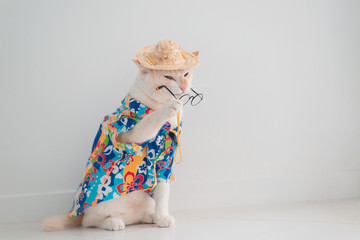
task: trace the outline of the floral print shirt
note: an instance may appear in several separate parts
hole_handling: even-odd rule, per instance
[[[153,111],[128,95],[122,102],[121,106],[112,114],[106,116],[101,124],[94,141],[91,154],[86,165],[85,172],[81,183],[75,195],[75,199],[71,210],[68,216],[76,216],[80,214],[87,208],[96,204],[119,197],[137,190],[141,190],[151,194],[158,182],[168,182],[174,179],[171,170],[175,152],[177,146],[176,137],[177,128],[171,129],[170,123],[168,122],[162,126],[158,133],[154,138],[142,143],[120,143],[116,140],[119,134],[131,130],[135,125],[139,121],[147,114]]]

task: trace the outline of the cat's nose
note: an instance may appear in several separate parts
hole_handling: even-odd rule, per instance
[[[185,91],[187,87],[186,85],[180,85],[180,90],[181,88],[182,92],[186,92]]]

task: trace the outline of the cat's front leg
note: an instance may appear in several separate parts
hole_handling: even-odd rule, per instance
[[[142,142],[146,141],[155,137],[162,126],[168,121],[175,116],[178,112],[182,110],[183,104],[178,100],[174,99],[165,104],[164,106],[153,112],[147,115],[135,125],[133,129],[127,132],[120,134],[118,140],[120,142]]]
[[[174,217],[169,214],[168,203],[169,205],[170,184],[168,183],[158,183],[155,190],[154,194],[155,204],[156,204],[155,209],[155,223],[160,227],[171,227],[175,225],[175,221]]]

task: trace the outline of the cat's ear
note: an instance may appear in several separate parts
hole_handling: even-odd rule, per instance
[[[143,66],[142,66],[138,60],[132,60],[138,67],[140,71],[140,73],[145,74],[149,72],[151,70],[147,68]]]
[[[200,51],[198,51],[192,52],[193,55],[198,56],[199,52]]]

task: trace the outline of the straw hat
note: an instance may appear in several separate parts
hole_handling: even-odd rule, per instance
[[[157,45],[153,45],[145,47],[139,50],[136,56],[137,59],[140,63],[143,66],[150,69],[167,70],[175,70],[192,68],[199,65],[200,63],[197,57],[198,52],[191,52],[181,49],[179,44],[173,41],[169,40],[161,40]]]

